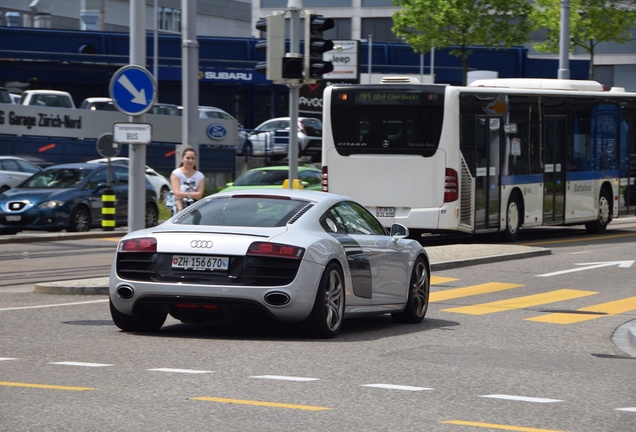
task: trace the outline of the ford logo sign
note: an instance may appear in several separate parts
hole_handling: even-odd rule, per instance
[[[227,136],[227,129],[223,125],[216,123],[208,125],[207,130],[206,130],[208,137],[214,140],[221,140]]]

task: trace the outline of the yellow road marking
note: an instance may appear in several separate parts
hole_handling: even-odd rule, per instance
[[[597,294],[597,292],[586,291],[566,289],[562,289],[545,293],[486,303],[476,305],[444,309],[441,311],[475,315],[480,315],[503,311],[503,310],[520,309],[555,302],[583,297]]]
[[[258,401],[249,400],[229,399],[225,398],[205,397],[198,397],[194,398],[190,398],[191,400],[204,401],[238,404],[245,405],[249,405],[270,407],[292,409],[306,410],[313,411],[322,411],[331,410],[331,408],[303,405],[299,405],[279,403]]]
[[[437,276],[433,276],[435,275],[431,276],[431,284],[433,285],[445,283],[455,281],[459,279],[455,278],[445,277]]]
[[[68,386],[60,386],[56,385],[36,384],[26,383],[12,382],[0,382],[0,386],[24,387],[29,388],[49,389],[58,390],[82,391],[91,390],[98,390],[95,388],[91,388]]]
[[[508,425],[495,424],[476,422],[472,422],[456,420],[450,420],[448,421],[441,421],[441,423],[468,426],[480,427],[485,428],[507,430],[513,431],[530,432],[561,432],[557,430],[532,428]]]
[[[430,293],[429,302],[435,302],[483,294],[496,292],[524,286],[525,285],[502,283],[493,282],[491,283],[487,283],[461,288],[451,289],[440,291]]]
[[[588,312],[588,314],[568,313],[553,313],[532,318],[525,319],[529,321],[559,324],[571,324],[590,320],[606,316],[615,315],[636,310],[636,297],[632,297],[615,301],[590,306],[575,310],[578,312]]]

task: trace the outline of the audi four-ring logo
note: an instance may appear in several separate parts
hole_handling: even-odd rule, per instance
[[[212,248],[213,244],[213,242],[212,241],[198,240],[192,240],[190,244],[191,248]]]

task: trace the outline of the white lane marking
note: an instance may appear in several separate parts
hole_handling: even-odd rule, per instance
[[[166,372],[174,373],[195,374],[199,374],[212,373],[215,371],[195,370],[186,369],[170,368],[155,368],[153,369],[147,369],[147,371],[151,371]]]
[[[614,410],[618,411],[635,412],[636,412],[636,407],[626,407],[624,408],[617,408]]]
[[[48,364],[59,365],[75,366],[88,367],[104,367],[113,366],[113,364],[90,363],[81,362],[53,362]]]
[[[16,358],[0,358],[0,361],[17,360]]]
[[[259,376],[252,376],[249,378],[264,379],[282,380],[293,381],[305,382],[310,381],[316,381],[320,379],[316,378],[298,377],[289,376],[267,375],[263,375]]]
[[[390,389],[395,390],[416,391],[435,390],[432,388],[419,387],[399,385],[383,384],[367,384],[361,386],[376,388]]]
[[[67,303],[55,304],[44,305],[34,306],[14,307],[10,308],[0,308],[0,311],[22,310],[31,309],[49,308],[52,307],[69,306],[89,304],[108,302],[108,299],[102,299],[104,300],[99,300],[80,302]]]
[[[562,402],[562,400],[544,398],[528,397],[512,395],[492,394],[494,395],[483,395],[478,397],[489,398],[502,399],[509,400],[529,402],[538,403],[551,403]]]

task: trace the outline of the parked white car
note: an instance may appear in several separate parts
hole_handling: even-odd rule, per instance
[[[64,91],[52,90],[27,90],[22,93],[21,100],[21,105],[30,105],[43,107],[76,108],[72,97],[70,93]]]
[[[290,117],[272,118],[262,123],[249,133],[245,146],[245,150],[249,155],[258,156],[267,156],[276,159],[286,157],[288,152],[289,143]],[[322,125],[321,121],[315,118],[305,117],[298,118],[298,134],[299,156],[310,156],[312,160],[316,161],[320,160],[322,145]],[[276,132],[282,132],[283,136],[279,138],[276,137]]]
[[[172,190],[170,181],[165,177],[147,165],[145,175],[157,193],[157,200],[160,201],[165,202],[169,194]],[[113,163],[122,164],[128,166],[129,164],[129,157],[113,157],[109,160]],[[108,163],[108,158],[101,158],[88,161],[86,162],[101,163]]]
[[[42,171],[42,168],[22,158],[11,156],[0,156],[0,193],[15,187],[36,173]]]

